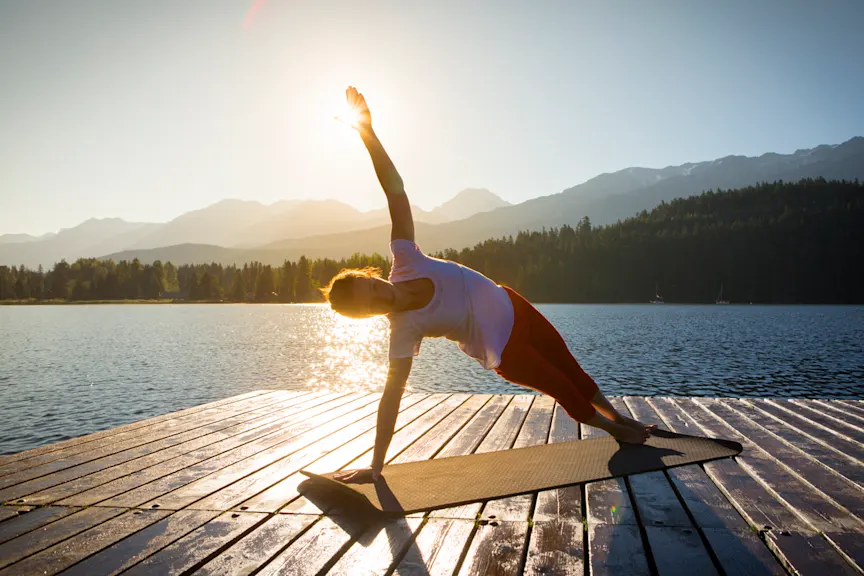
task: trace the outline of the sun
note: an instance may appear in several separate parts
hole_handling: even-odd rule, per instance
[[[361,119],[359,111],[355,108],[351,106],[346,102],[342,102],[334,115],[334,119],[350,127],[357,128]]]

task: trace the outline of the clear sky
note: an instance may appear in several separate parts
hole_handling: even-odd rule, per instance
[[[77,224],[90,217],[119,217],[134,221],[163,221],[229,197],[271,202],[287,198],[337,198],[365,210],[385,204],[357,135],[331,119],[348,83],[366,93],[376,130],[399,168],[413,202],[429,209],[467,187],[485,187],[512,202],[558,192],[601,173],[633,166],[660,167],[736,154],[787,153],[864,134],[864,2],[782,0],[455,1],[125,0],[77,1],[0,0],[0,232],[42,233]]]

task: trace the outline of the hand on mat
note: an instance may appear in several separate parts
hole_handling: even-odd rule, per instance
[[[364,469],[347,471],[334,475],[334,479],[346,483],[371,483],[377,481],[380,477],[381,472],[380,469],[366,468]]]

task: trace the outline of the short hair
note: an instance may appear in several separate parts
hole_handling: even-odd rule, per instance
[[[333,277],[327,285],[319,289],[322,294],[333,310],[340,314],[354,318],[363,318],[371,315],[367,311],[357,311],[354,306],[353,297],[353,288],[355,280],[359,278],[381,278],[382,270],[376,267],[365,267],[358,269],[343,269]]]

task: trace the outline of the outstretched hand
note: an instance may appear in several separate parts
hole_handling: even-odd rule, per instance
[[[371,113],[363,95],[354,86],[349,86],[346,90],[346,99],[348,105],[354,113],[351,123],[352,127],[360,132],[371,131],[372,127]]]
[[[381,475],[381,471],[371,468],[366,468],[364,469],[354,470],[342,472],[334,475],[335,480],[345,483],[372,483],[377,481]]]

